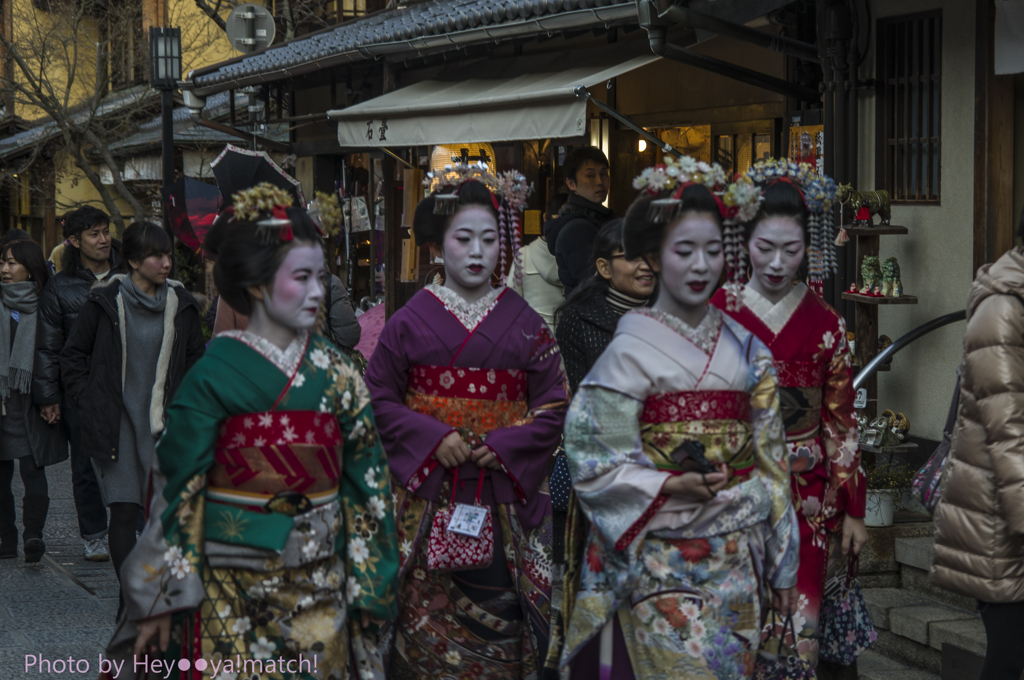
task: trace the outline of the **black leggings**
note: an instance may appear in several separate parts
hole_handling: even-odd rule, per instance
[[[110,513],[108,540],[110,553],[115,571],[119,578],[122,564],[136,543],[136,533],[138,516],[142,511],[141,506],[135,503],[127,502],[111,503],[109,507]]]
[[[44,467],[37,467],[32,456],[28,455],[18,459],[21,477],[25,488],[25,495],[47,495],[49,491]],[[14,471],[14,460],[0,460],[0,495],[11,494]]]
[[[979,602],[979,608],[986,631],[987,643],[987,652],[981,674],[980,680],[1019,680],[1024,669],[1024,645],[1021,645],[1021,630],[1024,625],[1024,602],[996,603]]]

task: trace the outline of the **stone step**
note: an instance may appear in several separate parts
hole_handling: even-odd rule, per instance
[[[924,596],[940,602],[944,604],[971,612],[976,611],[977,602],[973,598],[950,591],[935,585],[929,581],[929,571],[906,565],[901,565],[899,577],[899,584],[901,588],[910,592]]]
[[[858,680],[939,680],[940,676],[934,673],[914,667],[902,662],[885,656],[875,651],[869,650],[861,655],[857,660]]]
[[[933,673],[941,673],[943,644],[954,645],[973,654],[985,656],[985,631],[979,616],[973,612],[958,608],[905,589],[887,588],[863,589],[865,601],[879,636],[874,651]]]
[[[895,560],[898,564],[912,567],[926,571],[930,569],[932,558],[933,536],[924,536],[922,537],[901,537],[895,539]]]

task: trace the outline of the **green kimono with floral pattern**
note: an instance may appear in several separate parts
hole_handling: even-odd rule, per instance
[[[173,614],[172,643],[165,656],[168,660],[188,659],[207,676],[289,680],[383,678],[383,667],[376,651],[375,626],[362,630],[360,610],[376,621],[395,618],[398,558],[387,463],[377,435],[367,390],[356,368],[322,337],[303,333],[284,351],[252,333],[235,331],[216,337],[200,361],[190,370],[167,410],[166,429],[158,445],[148,523],[140,541],[123,566],[122,579],[127,614],[110,645],[110,653],[130,654],[136,622],[169,613]]]

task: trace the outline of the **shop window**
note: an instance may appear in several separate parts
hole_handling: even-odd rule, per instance
[[[893,202],[918,203],[938,203],[940,199],[941,177],[941,46],[942,18],[939,12],[879,20],[878,28],[877,61],[878,99],[877,109],[878,161],[877,176],[882,188],[888,191]]]
[[[719,134],[715,136],[715,162],[719,163],[729,175],[746,173],[758,160],[765,160],[772,157],[772,134],[767,133],[758,133]]]

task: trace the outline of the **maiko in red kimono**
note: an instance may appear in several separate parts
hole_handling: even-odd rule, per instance
[[[818,655],[818,621],[832,542],[841,538],[845,515],[861,518],[865,515],[866,482],[861,468],[850,357],[843,317],[801,282],[780,301],[774,305],[748,286],[742,291],[739,311],[727,311],[724,290],[719,290],[710,301],[756,335],[772,352],[780,388],[780,400],[791,464],[794,507],[799,521],[801,546],[798,576],[799,606],[794,621],[799,638],[798,647],[801,656],[816,664]],[[838,559],[834,548],[831,569],[844,568],[845,562]]]
[[[400,550],[400,611],[389,679],[402,680],[449,678],[456,680],[512,680],[536,678],[546,653],[551,591],[551,505],[546,483],[551,458],[560,438],[568,402],[566,380],[556,342],[547,326],[519,295],[505,288],[496,289],[477,302],[468,303],[450,289],[432,285],[419,292],[387,322],[365,376],[393,479]],[[471,449],[484,444],[497,456],[501,470],[482,469],[470,461],[459,467],[455,502],[473,504],[481,474],[483,478],[481,504],[491,509],[494,529],[494,559],[490,567],[453,573],[429,571],[426,556],[435,511],[445,507],[451,494],[452,475],[433,458],[439,443],[452,432],[458,432]]]

